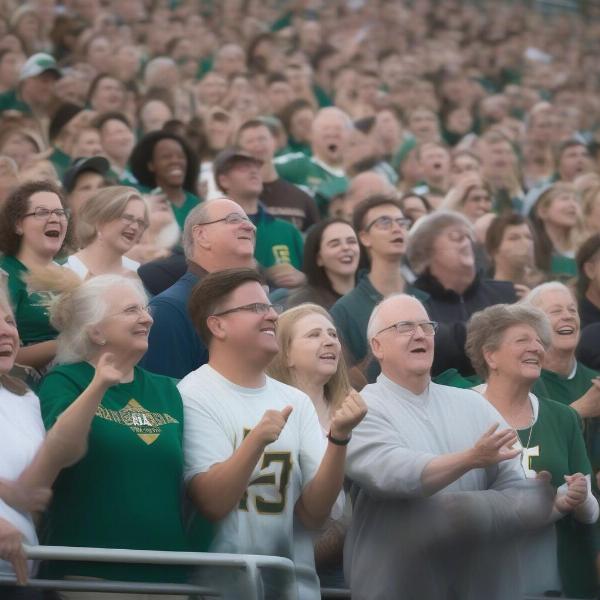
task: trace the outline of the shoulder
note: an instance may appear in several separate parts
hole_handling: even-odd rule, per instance
[[[137,271],[137,270],[141,265],[140,263],[136,261],[125,256],[123,256],[122,259],[122,266],[127,269],[133,271]]]
[[[538,398],[540,409],[548,417],[550,417],[562,423],[570,422],[573,424],[579,424],[579,417],[577,412],[568,405],[559,402],[547,397],[540,397]]]
[[[503,301],[510,303],[516,301],[516,292],[513,283],[509,281],[503,281],[488,279],[482,279],[480,286],[491,294]]]
[[[577,366],[576,376],[586,380],[590,380],[595,378],[599,376],[598,372],[588,367],[582,363],[578,361]]]
[[[291,165],[296,166],[304,164],[308,164],[309,160],[304,153],[300,152],[292,152],[279,156],[274,159],[274,163],[276,166]]]
[[[167,389],[175,390],[178,396],[177,385],[177,380],[169,376],[152,372],[136,365],[135,370],[135,379],[144,383],[145,384],[149,384]]]

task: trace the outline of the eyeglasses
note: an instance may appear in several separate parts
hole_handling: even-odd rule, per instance
[[[219,313],[214,313],[212,316],[218,317],[237,312],[252,312],[258,315],[266,315],[270,310],[274,310],[279,315],[284,309],[283,305],[277,304],[255,303],[251,304],[245,305],[226,310]]]
[[[432,321],[423,321],[419,322],[409,321],[400,321],[381,330],[375,335],[378,335],[383,332],[391,329],[395,329],[397,334],[405,336],[413,336],[419,326],[424,335],[429,337],[434,335],[438,327],[438,322]]]
[[[142,219],[136,218],[132,215],[128,214],[122,214],[120,217],[121,220],[127,223],[128,227],[136,224],[141,231],[145,231],[149,226],[146,221]]]
[[[408,229],[411,223],[410,219],[402,217],[397,217],[393,218],[389,216],[384,215],[375,219],[370,223],[366,226],[365,231],[368,232],[373,226],[380,230],[388,230],[392,229],[394,223],[402,228]]]
[[[48,220],[51,215],[55,215],[59,220],[68,220],[70,215],[69,209],[49,209],[42,207],[38,207],[32,212],[25,214],[23,218],[32,216],[39,220]]]
[[[107,319],[109,317],[120,316],[124,315],[128,317],[134,317],[139,318],[144,312],[148,315],[152,316],[152,307],[149,305],[131,305],[116,313],[106,315]]]
[[[253,224],[247,216],[236,212],[229,214],[225,217],[208,222],[199,223],[196,225],[208,225],[217,223],[224,222],[229,225],[238,225],[244,222],[250,224],[253,228],[254,226]]]

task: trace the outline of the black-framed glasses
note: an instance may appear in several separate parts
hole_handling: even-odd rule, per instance
[[[421,321],[417,322],[413,321],[400,321],[379,331],[376,335],[388,330],[395,329],[396,333],[400,335],[409,336],[414,335],[418,327],[419,327],[425,336],[433,336],[438,328],[438,322],[432,321]]]
[[[279,304],[255,303],[251,304],[245,305],[229,309],[221,312],[212,314],[212,316],[218,317],[237,312],[251,312],[260,315],[266,315],[270,310],[274,310],[278,314],[284,311],[284,306]]]
[[[32,216],[40,220],[48,220],[51,215],[55,215],[59,220],[68,220],[70,216],[70,210],[61,208],[53,209],[48,209],[44,207],[36,207],[32,212],[28,213],[23,216],[24,218]]]
[[[137,225],[141,231],[145,231],[149,225],[144,219],[137,218],[132,215],[125,213],[120,216],[121,220],[127,223],[128,226]]]
[[[229,225],[238,225],[242,223],[247,223],[254,227],[254,225],[247,216],[237,212],[230,213],[222,218],[207,222],[198,223],[197,225],[208,225],[217,223],[224,222]]]
[[[395,224],[403,228],[408,229],[411,224],[411,220],[407,218],[401,217],[392,217],[385,215],[383,215],[371,221],[366,227],[365,230],[367,232],[373,227],[374,227],[380,230],[388,230],[392,229],[393,225]]]

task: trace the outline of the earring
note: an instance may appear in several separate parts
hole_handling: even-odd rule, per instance
[[[106,340],[102,339],[103,340],[99,340],[98,344],[102,346],[106,345]]]

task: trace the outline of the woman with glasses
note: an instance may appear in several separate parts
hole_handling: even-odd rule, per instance
[[[148,209],[141,195],[135,189],[123,186],[112,186],[103,189],[86,201],[79,211],[76,226],[76,235],[81,249],[68,258],[65,266],[72,270],[82,279],[110,273],[131,276],[135,276],[139,264],[125,256],[140,240],[149,223]]]
[[[0,267],[8,276],[8,287],[22,344],[16,358],[16,363],[42,371],[54,358],[56,351],[56,331],[50,323],[47,311],[41,301],[44,293],[30,293],[27,288],[26,278],[30,270],[49,266],[64,247],[68,229],[68,214],[62,193],[50,182],[33,182],[21,185],[12,192],[3,206],[0,215],[0,251],[3,255],[0,259]]]
[[[556,522],[524,542],[523,572],[527,583],[525,590],[528,594],[540,595],[561,590],[566,596],[574,598],[595,598],[597,590],[593,530],[591,526],[599,516],[598,503],[591,491],[591,466],[587,456],[578,416],[573,409],[558,402],[532,394],[530,390],[540,376],[544,359],[552,338],[550,323],[542,311],[527,305],[501,305],[486,308],[472,317],[468,327],[466,350],[479,376],[487,382],[482,393],[518,434],[524,476],[535,479],[542,470],[550,473],[552,485],[557,489],[552,520]]]
[[[114,274],[96,276],[83,282],[68,270],[39,272],[33,282],[57,293],[50,306],[51,321],[59,332],[57,365],[44,379],[39,391],[42,416],[47,430],[67,415],[87,424],[86,437],[80,442],[85,450],[82,458],[58,474],[48,512],[43,543],[51,545],[167,550],[174,551],[186,550],[181,512],[183,472],[183,413],[181,397],[172,379],[145,371],[136,366],[148,347],[148,334],[153,321],[147,309],[147,298],[140,281]],[[42,577],[94,577],[135,581],[172,580],[181,571],[170,567],[65,562],[43,565]],[[77,415],[72,414],[74,403],[84,404],[85,409]],[[80,598],[77,593],[65,594],[65,599]]]
[[[360,249],[357,236],[352,226],[343,219],[335,218],[328,218],[312,226],[309,230],[304,243],[303,265],[302,269],[306,276],[307,280],[306,284],[291,293],[287,301],[287,306],[291,307],[308,302],[313,302],[324,308],[328,309],[345,294],[354,289],[356,281],[356,273],[359,265]]]
[[[277,339],[280,350],[266,372],[274,379],[295,387],[306,393],[314,405],[325,440],[330,428],[331,417],[348,394],[355,394],[351,388],[337,333],[330,316],[324,308],[315,304],[306,303],[287,310],[279,318],[277,324]],[[341,495],[331,516],[315,541],[315,561],[322,587],[344,586],[342,571],[342,550],[350,509],[349,504],[345,510],[344,496]]]

